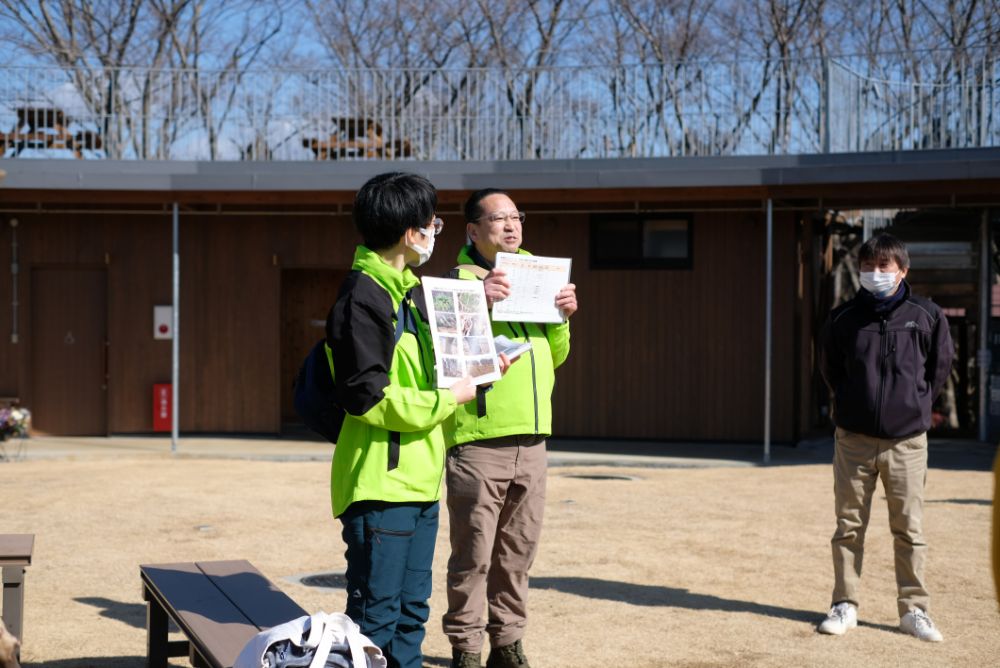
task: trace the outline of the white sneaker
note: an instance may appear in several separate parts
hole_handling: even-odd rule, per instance
[[[930,618],[923,610],[917,609],[912,609],[901,618],[899,627],[901,631],[910,634],[923,641],[936,642],[941,642],[943,637]]]
[[[844,635],[846,631],[857,626],[857,611],[854,605],[848,602],[840,602],[831,607],[830,611],[826,617],[820,624],[817,629],[819,633],[834,635]]]

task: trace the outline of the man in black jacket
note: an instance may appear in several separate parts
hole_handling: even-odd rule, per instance
[[[837,528],[832,540],[835,581],[831,611],[818,627],[818,632],[839,635],[856,626],[865,532],[869,520],[871,501],[878,479],[882,478],[894,543],[900,629],[922,640],[939,641],[943,638],[928,615],[929,596],[923,579],[927,548],[922,531],[923,492],[927,469],[927,432],[931,425],[932,402],[950,374],[954,350],[946,318],[939,307],[926,299],[913,295],[905,279],[909,266],[909,254],[900,240],[884,233],[867,241],[859,251],[862,288],[854,299],[833,310],[822,334],[821,367],[823,376],[834,395],[833,419],[836,426],[834,475]]]

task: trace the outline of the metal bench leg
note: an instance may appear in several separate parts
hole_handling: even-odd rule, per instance
[[[147,667],[152,668],[166,668],[168,664],[168,618],[166,612],[155,598],[147,595]]]
[[[23,611],[24,589],[24,578],[25,568],[21,566],[7,566],[2,568],[3,592],[3,619],[8,631],[23,641]]]
[[[170,622],[169,615],[155,597],[150,593],[148,589],[144,588],[143,594],[147,604],[147,667],[152,668],[167,668],[169,657],[175,657],[186,656],[190,650],[191,644],[186,640],[169,641]]]

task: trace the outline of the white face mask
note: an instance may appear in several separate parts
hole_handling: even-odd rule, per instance
[[[414,262],[407,263],[413,267],[419,267],[427,262],[430,258],[433,252],[435,240],[435,236],[433,232],[429,232],[422,228],[417,230],[423,235],[429,239],[427,247],[423,247],[416,244],[408,244],[406,246],[418,254],[418,259]]]
[[[896,283],[898,272],[886,273],[875,271],[877,272],[860,272],[860,283],[863,288],[878,298],[883,298],[887,297],[892,293]]]

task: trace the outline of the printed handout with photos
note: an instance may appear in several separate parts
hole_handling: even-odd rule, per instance
[[[511,285],[511,294],[506,298],[494,303],[492,313],[494,320],[501,321],[551,323],[562,323],[565,319],[563,314],[555,305],[556,294],[569,283],[572,258],[548,257],[498,252],[496,256],[495,267],[504,271]]]
[[[499,380],[501,375],[490,322],[483,285],[481,281],[424,277],[422,281],[434,346],[438,388],[447,388],[466,375],[471,376],[475,385]]]

